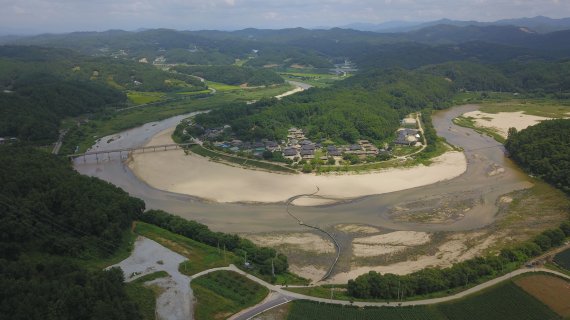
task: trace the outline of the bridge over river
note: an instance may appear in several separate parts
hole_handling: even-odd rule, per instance
[[[97,163],[99,160],[99,156],[103,156],[106,155],[108,160],[110,160],[113,153],[118,153],[121,159],[123,159],[123,153],[127,154],[138,152],[144,153],[148,151],[153,151],[151,152],[174,150],[198,144],[194,142],[189,143],[182,143],[168,144],[136,147],[115,149],[105,149],[97,151],[90,151],[83,153],[79,153],[67,155],[68,158],[71,159],[82,158],[85,164],[88,156],[95,156]]]

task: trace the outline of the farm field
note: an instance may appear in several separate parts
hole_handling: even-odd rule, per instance
[[[195,307],[194,315],[196,320],[226,319],[233,314],[261,302],[269,293],[268,289],[252,281],[237,273],[229,271],[216,271],[198,278],[190,283],[197,301]]]
[[[546,305],[562,317],[566,318],[570,318],[570,282],[561,278],[544,274],[546,275],[533,275],[515,280],[515,284],[534,297]]]
[[[323,304],[309,301],[293,301],[287,320],[324,319],[328,320],[355,319],[398,319],[421,320],[443,320],[447,319],[434,307],[426,307],[422,306],[416,307],[401,307],[361,308],[349,306]]]
[[[136,233],[151,239],[168,248],[188,258],[189,260],[181,264],[179,268],[180,272],[187,275],[192,275],[205,270],[218,267],[224,267],[235,262],[237,258],[232,252],[221,253],[217,249],[190,239],[149,224],[141,222],[137,222],[135,229]]]
[[[145,104],[154,102],[162,100],[166,95],[164,94],[166,93],[158,92],[147,92],[129,91],[128,93],[127,91],[127,96],[130,101],[136,105]]]
[[[343,319],[413,319],[446,320],[468,320],[472,319],[501,320],[538,320],[561,319],[558,315],[544,304],[526,292],[511,280],[482,292],[457,301],[435,305],[407,307],[399,307],[361,308],[346,306],[314,303],[309,301],[293,301],[287,319],[291,320],[304,319],[324,319],[328,320]]]
[[[570,249],[566,249],[566,250],[559,253],[554,257],[554,262],[559,266],[567,270],[570,270]]]
[[[508,281],[474,295],[458,301],[437,305],[438,309],[450,320],[490,319],[505,320],[540,320],[559,319],[560,317],[545,305],[531,296],[519,287],[512,281]]]
[[[342,77],[330,74],[307,73],[295,72],[284,72],[279,74],[285,79],[293,81],[300,81],[311,85],[318,88],[322,88],[327,87],[333,84],[337,81],[348,78],[346,77]]]

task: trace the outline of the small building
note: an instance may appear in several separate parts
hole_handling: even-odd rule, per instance
[[[283,151],[283,156],[286,157],[296,157],[298,153],[296,149],[292,148],[288,148],[284,150]]]

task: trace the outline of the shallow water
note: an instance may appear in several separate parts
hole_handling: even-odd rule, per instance
[[[460,231],[478,229],[493,223],[497,217],[497,199],[504,194],[531,186],[529,179],[504,155],[502,146],[490,137],[483,136],[470,129],[453,125],[452,119],[466,112],[477,110],[477,106],[467,105],[437,112],[433,117],[433,122],[439,136],[446,138],[449,143],[464,149],[468,162],[467,172],[456,178],[426,186],[385,194],[369,196],[342,204],[316,207],[295,207],[290,209],[306,223],[325,227],[341,223],[359,223],[399,230],[430,231]],[[229,232],[257,232],[303,230],[286,212],[284,204],[232,204],[205,202],[194,197],[154,189],[136,177],[117,154],[99,156],[99,161],[93,156],[76,159],[74,164],[77,171],[90,176],[95,176],[119,186],[134,196],[143,199],[149,209],[160,209],[207,224],[214,230]],[[142,146],[159,132],[177,124],[189,114],[175,117],[152,123],[101,139],[92,149],[103,150]],[[470,203],[469,210],[454,218],[441,223],[424,223],[395,221],[390,213],[396,208],[405,208],[414,212],[428,212],[446,209],[465,203]],[[489,175],[496,168],[503,168],[499,174]]]

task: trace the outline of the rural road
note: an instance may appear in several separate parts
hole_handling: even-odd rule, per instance
[[[161,319],[192,319],[192,307],[191,302],[193,298],[189,283],[194,279],[216,271],[230,271],[238,273],[255,282],[269,289],[271,293],[264,301],[250,308],[241,311],[229,319],[236,320],[250,319],[270,309],[293,300],[302,299],[325,303],[357,306],[362,307],[379,307],[386,306],[390,307],[426,305],[452,301],[480,291],[516,276],[527,273],[540,272],[549,273],[570,280],[570,276],[545,268],[527,268],[519,269],[451,296],[413,301],[393,302],[353,302],[352,305],[349,301],[320,298],[305,295],[288,291],[281,286],[273,285],[241,270],[233,264],[227,267],[213,268],[200,272],[189,277],[181,274],[178,270],[178,265],[187,259],[155,242],[143,237],[139,237],[135,245],[135,249],[130,257],[117,264],[124,271],[127,281],[131,281],[143,275],[162,270],[167,272],[171,276],[167,291],[157,299],[157,312]]]

